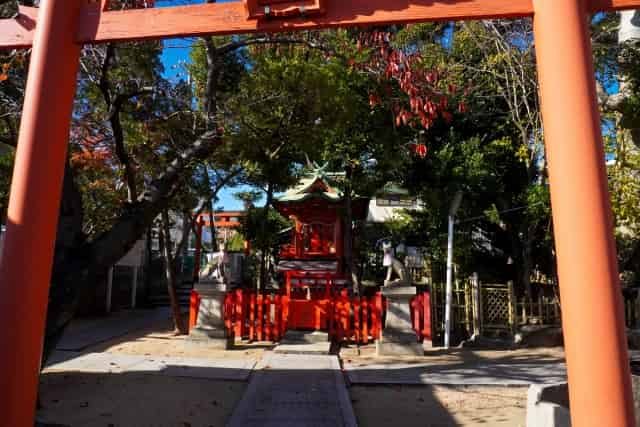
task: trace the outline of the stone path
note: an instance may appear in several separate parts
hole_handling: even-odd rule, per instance
[[[274,353],[291,354],[307,354],[326,355],[330,354],[331,342],[329,339],[328,333],[316,331],[317,332],[311,332],[288,330],[280,342],[274,349]]]
[[[420,361],[403,360],[371,360],[364,363],[345,360],[344,367],[350,382],[354,384],[397,384],[418,385],[422,384],[443,385],[483,385],[508,386],[557,383],[566,381],[566,366],[562,360],[533,360],[525,358],[517,358],[502,360],[476,360],[441,363],[435,363],[423,357]]]
[[[254,358],[198,358],[176,357],[163,357],[128,355],[108,353],[94,353],[82,354],[74,352],[67,352],[57,351],[50,359],[45,369],[45,373],[59,371],[89,373],[131,373],[154,374],[175,377],[184,377],[241,381],[246,381],[256,363]]]
[[[107,316],[94,318],[82,318],[74,319],[65,331],[61,339],[56,348],[57,350],[74,351],[81,351],[93,345],[119,337],[135,331],[147,328],[157,324],[159,320],[168,318],[170,314],[167,308],[158,308],[151,310],[147,309],[125,310],[114,312]]]
[[[337,356],[323,355],[303,355],[270,353],[261,360],[254,371],[246,392],[240,402],[236,407],[227,427],[257,426],[274,427],[289,426],[312,427],[357,426],[356,421]]]

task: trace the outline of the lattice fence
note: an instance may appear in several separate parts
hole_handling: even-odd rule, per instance
[[[551,298],[541,297],[532,302],[516,298],[512,282],[500,284],[492,283],[482,283],[476,278],[471,278],[467,280],[454,282],[452,296],[452,329],[459,340],[477,334],[491,335],[504,334],[514,334],[518,326],[522,324],[532,323],[554,325],[560,323],[560,307],[557,298]],[[441,336],[444,330],[445,284],[431,284],[433,331],[435,335]]]
[[[452,331],[461,339],[471,336],[473,332],[472,319],[473,311],[471,288],[469,281],[460,281],[456,280],[452,285]],[[435,336],[441,336],[444,332],[446,293],[446,287],[444,283],[435,283],[430,286],[431,290],[432,322],[433,332]]]
[[[512,284],[482,284],[481,289],[481,302],[482,324],[481,328],[482,332],[487,332],[512,331],[515,326],[515,315],[514,311],[515,305],[515,301]]]
[[[559,299],[555,296],[538,295],[538,297],[532,300],[525,297],[524,296],[518,300],[516,310],[518,325],[536,324],[545,325],[560,325],[561,321],[561,313]]]
[[[640,327],[640,289],[636,288],[626,288],[622,290],[623,296],[625,316],[625,323],[628,328],[636,329]]]

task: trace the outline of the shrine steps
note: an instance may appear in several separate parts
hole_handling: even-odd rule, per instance
[[[170,301],[166,286],[162,288],[153,289],[153,290],[148,297],[149,304],[153,307],[170,307]],[[181,284],[176,289],[176,294],[178,298],[179,305],[182,307],[189,307],[191,292],[193,288],[193,284]]]
[[[328,332],[314,331],[308,331],[288,330],[279,344],[275,347],[274,352],[280,354],[299,354],[322,355],[326,355],[330,354],[331,348],[331,343]]]

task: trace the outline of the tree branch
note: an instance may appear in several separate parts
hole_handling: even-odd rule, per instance
[[[327,47],[308,40],[293,38],[275,37],[277,38],[267,37],[253,37],[255,38],[250,38],[239,41],[229,43],[218,48],[218,53],[222,55],[226,54],[238,49],[252,45],[283,44],[295,44],[302,45],[329,53],[335,53]]]

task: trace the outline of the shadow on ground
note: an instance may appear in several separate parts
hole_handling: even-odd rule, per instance
[[[111,373],[60,371],[45,372],[41,377],[41,399],[43,408],[37,414],[42,421],[76,427],[110,426],[132,427],[155,426],[222,426],[226,424],[247,389],[247,381],[229,381],[221,378],[242,377],[239,369],[203,367],[185,369],[183,365],[163,365],[156,371],[131,368],[124,372]],[[524,425],[525,387],[486,387],[471,386],[449,387],[426,385],[352,385],[349,389],[350,399],[359,425],[377,427],[386,426],[513,426]],[[302,414],[315,414],[312,425],[301,416],[296,424],[275,417],[259,425],[340,426],[335,415],[335,399],[330,390],[316,379],[333,375],[335,371],[314,370],[305,368],[281,370],[262,365],[261,375],[267,374],[275,384],[256,397],[256,404],[251,406],[259,412],[275,405],[283,415],[292,410]],[[402,376],[415,375],[412,367],[405,367]],[[379,375],[384,368],[367,369],[368,374]],[[317,418],[318,412],[325,415],[321,420]]]

